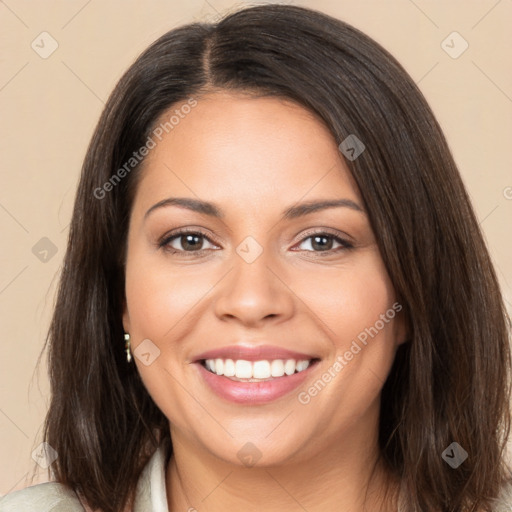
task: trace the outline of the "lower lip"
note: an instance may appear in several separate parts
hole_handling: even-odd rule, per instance
[[[232,402],[255,405],[267,403],[277,399],[289,393],[301,385],[316,367],[319,361],[315,360],[307,369],[289,376],[277,377],[271,380],[259,382],[242,382],[234,381],[226,377],[215,374],[206,369],[201,363],[195,363],[199,368],[200,374],[207,384],[216,394],[225,399]]]

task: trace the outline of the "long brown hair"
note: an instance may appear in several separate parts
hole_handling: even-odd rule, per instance
[[[444,136],[421,92],[397,61],[377,43],[350,25],[311,9],[281,5],[265,5],[237,11],[214,24],[192,24],[169,31],[149,47],[125,73],[110,96],[87,151],[76,198],[55,311],[48,337],[51,401],[44,428],[45,440],[60,454],[52,466],[56,480],[80,492],[91,506],[106,512],[120,512],[132,497],[142,469],[162,439],[169,435],[168,420],[152,401],[134,366],[125,362],[122,319],[124,295],[124,262],[128,221],[141,164],[135,165],[118,180],[113,177],[145,143],[159,117],[172,106],[215,90],[230,90],[291,99],[317,114],[339,143],[353,133],[367,148],[358,158],[345,160],[360,190],[384,262],[407,317],[410,337],[399,349],[382,393],[379,439],[382,457],[390,472],[402,480],[409,511],[463,511],[490,510],[490,500],[497,496],[508,475],[503,456],[510,427],[510,366],[509,327],[498,283],[476,218]],[[442,452],[454,441],[467,451],[469,457],[455,471],[442,459]]]

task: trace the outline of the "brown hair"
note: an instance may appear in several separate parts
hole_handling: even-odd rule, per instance
[[[345,160],[360,189],[384,262],[407,317],[410,339],[400,347],[382,393],[379,439],[382,458],[391,472],[403,481],[406,501],[410,511],[461,511],[490,510],[489,501],[497,496],[508,475],[503,456],[510,427],[510,365],[509,328],[498,283],[476,218],[444,136],[420,90],[394,58],[370,38],[346,23],[310,9],[281,5],[265,5],[237,11],[214,24],[192,24],[169,31],[150,46],[125,73],[110,96],[87,151],[76,198],[55,311],[48,337],[51,401],[45,424],[45,439],[60,455],[52,466],[56,480],[80,492],[91,506],[106,512],[120,512],[132,497],[139,474],[162,438],[169,435],[168,420],[151,400],[134,365],[125,363],[122,318],[124,298],[124,261],[128,221],[140,166],[136,166],[106,192],[97,193],[145,142],[158,118],[173,105],[215,90],[232,90],[291,99],[318,115],[339,143],[354,133],[367,148],[356,160]],[[469,453],[467,460],[454,471],[442,458],[442,452],[455,440]]]

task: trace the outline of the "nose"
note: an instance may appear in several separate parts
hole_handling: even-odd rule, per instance
[[[215,312],[218,318],[224,321],[234,321],[249,327],[261,327],[269,322],[280,323],[290,318],[294,312],[293,291],[287,286],[285,273],[272,256],[269,250],[263,250],[259,257],[250,263],[246,261],[235,252],[231,261],[233,268],[222,281],[217,290],[217,295],[215,303]]]

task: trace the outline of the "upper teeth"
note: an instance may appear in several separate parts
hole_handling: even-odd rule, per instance
[[[228,359],[224,360],[219,358],[217,359],[209,359],[205,360],[205,365],[211,372],[228,377],[234,377],[242,379],[249,379],[254,378],[259,379],[263,379],[271,377],[281,377],[285,375],[292,375],[295,371],[300,372],[309,367],[311,360],[301,360],[297,361],[293,359],[283,360],[262,360],[253,362],[245,360],[236,360]]]

